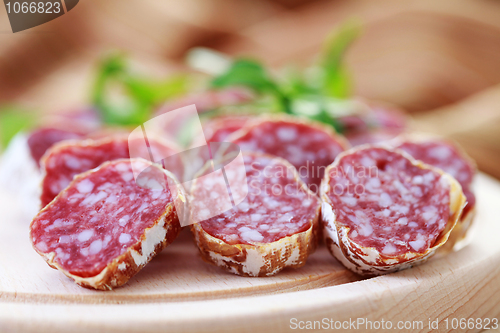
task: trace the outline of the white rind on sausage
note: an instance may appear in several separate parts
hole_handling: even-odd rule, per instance
[[[244,276],[256,277],[261,276],[271,276],[276,274],[286,267],[297,268],[303,266],[309,254],[315,250],[317,238],[317,226],[319,215],[319,208],[316,219],[308,230],[281,239],[273,243],[248,245],[244,244],[231,245],[210,235],[202,229],[199,224],[193,224],[191,228],[203,259],[232,273]]]
[[[151,258],[154,253],[156,246],[162,242],[165,238],[170,228],[170,225],[165,225],[165,220],[164,218],[159,221],[159,223],[148,229],[144,232],[145,237],[141,244],[141,253],[135,250],[131,250],[131,254],[134,261],[137,266],[142,266],[146,264]]]

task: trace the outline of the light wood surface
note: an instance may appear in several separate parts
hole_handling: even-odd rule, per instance
[[[50,269],[31,248],[27,235],[28,221],[23,216],[20,206],[14,202],[7,193],[0,193],[0,325],[0,331],[52,331],[134,332],[153,331],[219,332],[229,331],[250,332],[290,331],[290,318],[306,321],[327,319],[344,320],[363,318],[373,321],[382,319],[392,321],[423,321],[424,328],[415,331],[428,331],[428,318],[441,320],[440,331],[445,331],[443,320],[457,318],[494,318],[500,315],[500,220],[500,184],[488,176],[480,175],[475,183],[478,196],[478,213],[475,232],[472,243],[461,251],[439,258],[435,258],[423,265],[406,271],[351,283],[356,277],[346,271],[322,248],[311,257],[306,266],[298,270],[289,270],[271,278],[244,278],[227,274],[201,261],[186,232],[124,287],[110,292],[98,292],[81,288],[57,271]]]

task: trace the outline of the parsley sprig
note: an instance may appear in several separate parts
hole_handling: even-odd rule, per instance
[[[101,114],[103,122],[109,125],[139,125],[146,121],[150,118],[155,107],[161,103],[172,98],[186,93],[189,87],[190,81],[190,77],[186,74],[174,75],[162,80],[153,79],[142,76],[132,72],[127,63],[126,58],[122,55],[113,55],[106,58],[100,63],[97,75],[92,92],[92,103]]]
[[[331,125],[338,131],[342,132],[342,127],[336,119],[340,105],[345,104],[345,99],[351,96],[352,88],[352,80],[343,62],[345,54],[349,47],[353,43],[360,33],[360,25],[354,21],[349,21],[331,34],[326,42],[318,64],[304,71],[299,71],[295,69],[290,69],[280,77],[273,76],[260,61],[247,58],[236,59],[226,71],[212,80],[211,86],[218,89],[234,86],[241,86],[251,89],[260,96],[268,100],[268,111],[275,112],[281,112],[305,117]],[[262,99],[257,102],[262,106]]]

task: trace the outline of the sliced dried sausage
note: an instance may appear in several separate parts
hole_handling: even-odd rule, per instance
[[[322,225],[327,245],[333,255],[348,268],[361,275],[377,275],[396,271],[410,267],[429,258],[440,247],[446,242],[462,211],[465,201],[460,185],[454,178],[438,169],[415,160],[410,156],[399,150],[385,147],[371,146],[362,146],[342,153],[333,164],[328,167],[321,187],[322,213]]]
[[[243,154],[245,170],[226,167],[226,174],[230,185],[242,177],[242,172],[246,173],[248,188],[248,194],[245,199],[235,206],[229,207],[226,212],[192,225],[191,228],[203,259],[228,271],[242,276],[269,276],[277,273],[286,267],[301,267],[316,247],[318,222],[320,206],[319,200],[298,177],[295,168],[283,159],[264,154],[247,152]],[[221,202],[218,194],[225,192],[225,183],[220,181],[212,173],[194,180],[191,190],[191,214],[199,221],[204,219],[198,216]]]
[[[461,186],[467,201],[459,221],[450,236],[450,238],[444,248],[449,249],[453,248],[457,250],[466,245],[466,237],[473,221],[476,209],[476,198],[472,188],[473,179],[476,172],[476,167],[474,161],[458,146],[452,142],[439,138],[423,135],[405,135],[394,140],[394,146],[406,152],[416,159],[420,160],[425,163],[437,167],[451,175],[459,182]]]
[[[126,136],[116,136],[97,140],[87,139],[88,140],[70,141],[61,142],[52,147],[42,159],[42,164],[44,176],[42,183],[41,203],[43,207],[51,201],[70,183],[74,176],[99,166],[104,162],[118,159],[131,157],[129,150],[129,138]],[[136,153],[133,157],[139,157],[151,160],[149,149],[151,149],[155,156],[168,156],[177,152],[175,149],[164,143],[156,140],[149,140],[149,147],[146,144],[142,145],[138,144]]]
[[[83,139],[85,135],[74,131],[55,128],[41,128],[36,130],[30,134],[27,141],[32,157],[39,167],[40,165],[40,160],[47,150],[55,144],[62,141],[67,140]]]
[[[297,168],[300,177],[314,193],[319,193],[319,185],[323,176],[325,167],[332,163],[337,155],[348,148],[349,144],[342,136],[338,135],[331,129],[320,125],[307,122],[299,118],[279,117],[266,117],[247,124],[239,131],[230,136],[228,140],[240,146],[242,151],[255,151],[269,154],[284,158]]]

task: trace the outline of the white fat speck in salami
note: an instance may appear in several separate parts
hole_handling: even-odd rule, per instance
[[[330,207],[332,214],[323,214],[323,226],[327,244],[330,250],[347,268],[364,275],[376,275],[404,269],[426,259],[445,243],[463,208],[464,196],[457,181],[440,170],[416,161],[401,151],[380,146],[362,146],[341,154],[333,164],[327,168],[321,191],[321,198],[325,205]],[[424,180],[415,185],[414,178]],[[374,187],[374,183],[381,184]]]
[[[282,117],[284,118],[264,118],[248,122],[241,130],[228,137],[230,141],[239,145],[242,151],[254,151],[274,155],[285,159],[297,168],[300,177],[314,193],[319,193],[319,185],[323,176],[325,167],[334,161],[335,157],[350,146],[346,140],[329,129],[299,120]]]
[[[130,172],[136,167],[145,170],[141,176],[160,183],[178,184],[175,176],[157,165],[142,159],[121,159],[102,164],[100,167],[79,175],[51,202],[35,217],[30,226],[30,237],[35,250],[44,257],[49,265],[60,270],[82,286],[105,290],[122,285],[133,275],[139,271],[152,257],[175,238],[181,229],[175,207],[185,198],[178,186],[174,194],[166,184],[162,190],[140,187],[133,178],[127,182],[122,175]]]
[[[320,207],[320,201],[298,177],[296,169],[282,158],[251,152],[244,152],[243,156],[249,191],[245,199],[239,204],[223,213],[191,226],[198,246],[205,260],[236,274],[247,276],[269,276],[277,273],[285,267],[299,267],[303,265],[307,257],[316,248],[316,236]],[[204,201],[207,206],[215,205],[217,200],[212,198],[211,194],[214,189],[211,177],[197,178],[191,189],[192,202]],[[237,171],[228,166],[225,173],[237,175]]]

